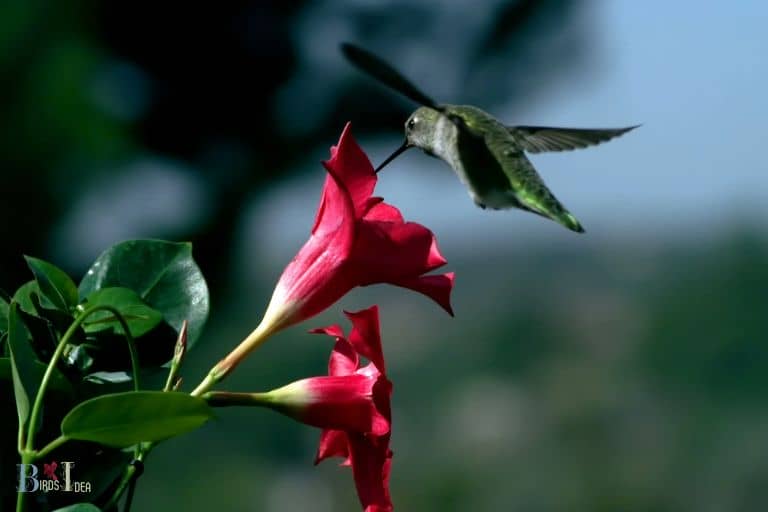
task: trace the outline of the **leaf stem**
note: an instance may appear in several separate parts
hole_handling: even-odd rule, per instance
[[[44,457],[57,448],[69,440],[68,438],[62,435],[57,438],[41,449],[33,454],[34,459],[38,460]]]

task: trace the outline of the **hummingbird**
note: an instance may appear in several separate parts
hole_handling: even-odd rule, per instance
[[[482,109],[469,105],[439,104],[420,90],[402,74],[381,58],[368,51],[349,43],[342,43],[341,51],[352,64],[384,84],[420,105],[405,121],[405,141],[375,169],[377,173],[394,159],[409,148],[417,147],[429,155],[445,161],[467,188],[471,198],[480,208],[503,209],[516,208],[531,212],[552,220],[575,232],[584,233],[584,229],[577,219],[567,210],[548,188],[526,155],[530,153],[571,150],[599,144],[629,132],[640,125],[618,128],[591,129],[532,126],[507,126]]]

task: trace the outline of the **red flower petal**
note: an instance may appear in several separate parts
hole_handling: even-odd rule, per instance
[[[297,322],[321,312],[340,298],[356,284],[344,280],[345,274],[341,271],[348,258],[354,244],[355,224],[349,221],[353,214],[353,209],[350,198],[333,174],[329,172],[315,227],[309,239],[285,269],[276,287],[265,318],[269,317],[270,308],[295,304],[298,310],[285,319],[283,327]]]
[[[452,316],[454,315],[450,302],[450,294],[453,286],[455,273],[451,272],[446,274],[424,276],[412,278],[407,278],[391,281],[392,284],[413,290],[421,293],[429,297],[436,302],[447,312]]]
[[[357,353],[354,348],[344,336],[343,332],[337,324],[329,327],[313,329],[309,331],[310,333],[325,334],[336,338],[336,342],[330,356],[328,369],[329,375],[334,376],[352,375],[358,367],[359,363],[359,359]]]
[[[346,459],[341,465],[348,465],[352,463],[349,460],[349,446],[347,434],[345,432],[337,430],[323,430],[320,437],[319,445],[314,464],[316,465],[327,458],[339,456]]]
[[[439,252],[433,234],[421,225],[414,223],[400,223],[373,221],[360,223],[352,252],[355,267],[359,274],[359,279],[362,285],[384,282],[390,282],[394,279],[406,277],[416,277],[444,265],[446,261]]]
[[[355,483],[360,501],[366,511],[384,512],[393,510],[388,483],[391,464],[391,452],[388,447],[388,436],[381,438],[355,434],[348,434],[349,442],[349,449]]]
[[[361,218],[367,210],[367,202],[374,190],[377,180],[373,167],[368,158],[351,135],[351,123],[347,123],[342,133],[337,146],[331,147],[331,158],[322,163],[329,171],[335,173],[351,197],[355,212],[355,217]]]
[[[353,325],[349,335],[349,341],[357,353],[361,354],[372,362],[381,374],[386,373],[383,353],[380,335],[380,327],[378,310],[378,306],[373,306],[367,309],[356,312],[344,312]]]
[[[383,431],[386,427],[386,434],[388,435],[391,430],[392,413],[391,408],[392,384],[386,377],[382,376],[375,381],[372,391],[374,404],[377,410],[386,421],[386,425],[378,425],[378,431]],[[372,431],[375,435],[377,432],[372,429]]]
[[[389,414],[389,404],[384,402],[386,417],[377,408],[377,402],[381,403],[381,399],[375,401],[374,390],[381,390],[381,386],[376,387],[379,375],[366,375],[357,373],[352,375],[319,377],[310,378],[300,382],[306,382],[306,397],[297,397],[299,402],[306,399],[306,403],[291,404],[277,408],[307,424],[327,429],[335,429],[351,432],[370,433],[380,436],[390,431]]]
[[[383,198],[374,197],[370,201],[370,206],[363,218],[369,221],[379,221],[401,223],[405,222],[401,212],[395,207],[386,203],[383,203]]]
[[[326,335],[338,338],[345,337],[342,328],[337,324],[321,328],[314,328],[309,330],[308,333],[319,334],[326,334]]]

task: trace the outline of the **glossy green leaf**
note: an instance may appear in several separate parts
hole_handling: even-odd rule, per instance
[[[92,504],[88,503],[78,503],[62,508],[57,509],[53,512],[101,512],[100,508]]]
[[[18,304],[12,301],[9,308],[8,323],[8,345],[10,356],[10,364],[19,424],[23,428],[29,416],[32,402],[37,393],[40,382],[35,369],[36,357],[29,343],[29,334],[19,315]]]
[[[32,280],[27,282],[17,289],[12,299],[18,303],[21,310],[26,313],[37,316],[38,312],[35,305],[35,302],[32,297],[34,295],[40,296],[41,294],[37,281]]]
[[[203,399],[178,392],[139,391],[104,395],[94,398],[80,404],[67,414],[61,425],[62,434],[69,439],[91,441],[114,447],[126,447],[141,442],[159,441],[185,433],[198,428],[214,416],[212,410]]]
[[[152,240],[134,240],[120,243],[112,247],[99,256],[80,283],[79,289],[80,297],[84,299],[90,296],[94,291],[108,287],[124,287],[135,291],[144,302],[161,313],[166,321],[178,332],[185,318],[189,323],[189,340],[190,346],[197,339],[207,318],[209,307],[208,289],[203,276],[193,258],[191,244]]]
[[[2,298],[0,298],[0,334],[7,332],[8,318],[8,314],[9,306],[7,302]]]
[[[62,270],[50,263],[30,256],[25,256],[28,265],[34,275],[40,290],[45,298],[56,308],[62,311],[71,311],[77,306],[78,300],[78,291],[76,286],[72,279]]]
[[[134,337],[140,337],[154,328],[163,320],[163,314],[148,306],[132,289],[120,287],[109,287],[96,290],[87,297],[87,307],[102,305],[111,306],[118,310],[123,317]],[[88,316],[83,325],[84,329],[87,333],[111,330],[117,334],[123,334],[123,328],[117,318],[110,311],[97,311]]]

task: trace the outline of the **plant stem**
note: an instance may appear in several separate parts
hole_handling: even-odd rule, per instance
[[[231,352],[214,366],[199,385],[191,392],[191,396],[200,396],[216,384],[221,381],[248,355],[270,337],[276,330],[275,326],[269,327],[262,321],[257,328],[253,331]]]
[[[215,368],[211,370],[211,371],[191,393],[190,392],[191,396],[200,396],[217,383],[221,379],[215,379],[214,375]]]
[[[16,512],[24,512],[25,502],[26,495],[29,493],[25,492],[17,492],[17,497]],[[33,461],[33,456],[31,453],[24,451],[21,455],[21,461],[25,469],[27,464],[31,464]],[[21,485],[21,472],[19,472],[19,485]]]
[[[38,460],[44,457],[57,448],[69,440],[62,435],[57,438],[37,452],[32,453],[34,460]]]
[[[117,487],[108,501],[103,508],[104,510],[108,510],[112,507],[116,506],[119,500],[122,495],[133,481],[134,483],[139,474],[137,474],[138,466],[136,463],[142,464],[144,459],[149,453],[152,447],[148,445],[136,458],[132,463],[127,466]],[[126,511],[130,508],[130,501],[128,501]]]
[[[188,322],[185,320],[182,324],[174,350],[174,355],[171,362],[165,385],[162,391],[167,392],[171,390],[173,386],[181,366],[186,350],[188,326]]]
[[[123,512],[130,512],[138,478],[138,474],[137,476],[131,479],[130,482],[127,493]]]

